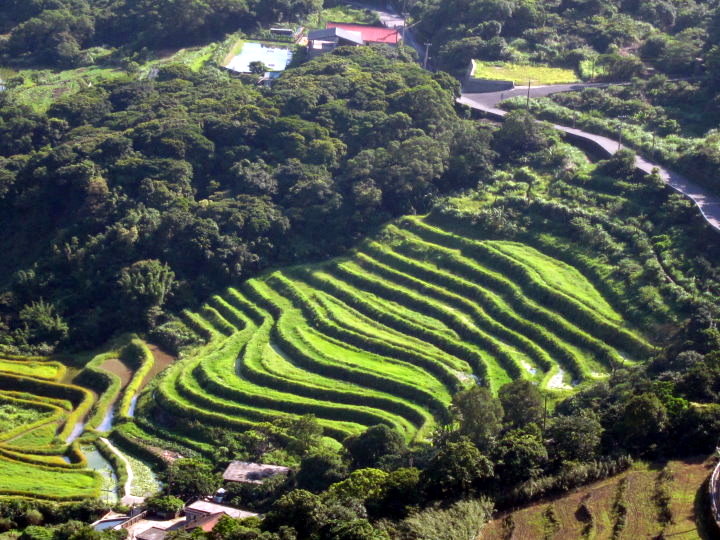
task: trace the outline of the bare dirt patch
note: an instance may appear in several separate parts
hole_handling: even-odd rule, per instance
[[[154,365],[145,378],[140,389],[144,388],[145,385],[157,375],[174,362],[177,358],[160,349],[157,345],[146,343],[152,353],[154,358]]]
[[[107,360],[101,364],[100,368],[105,371],[115,374],[121,379],[121,388],[124,388],[131,380],[133,373],[131,369],[118,358],[113,358]]]

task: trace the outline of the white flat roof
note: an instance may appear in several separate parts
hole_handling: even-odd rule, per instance
[[[256,516],[257,514],[250,512],[204,500],[198,500],[185,508],[188,509],[209,514],[224,513],[233,518],[239,519],[249,517]]]

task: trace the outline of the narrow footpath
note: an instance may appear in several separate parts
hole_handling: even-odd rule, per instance
[[[675,172],[659,164],[636,155],[635,164],[637,168],[645,173],[651,173],[653,169],[657,168],[661,177],[669,186],[690,199],[694,202],[709,225],[713,227],[716,231],[720,231],[720,198],[698,184]],[[507,112],[497,107],[502,100],[521,95],[527,95],[527,89],[516,89],[508,92],[497,92],[482,94],[463,94],[457,101],[498,120],[502,120]],[[608,156],[615,154],[621,147],[617,141],[606,137],[586,132],[582,130],[554,124],[554,128],[576,139],[582,139],[592,143]],[[531,97],[543,97],[556,93],[577,90],[590,86],[602,86],[597,84],[574,84],[540,87],[531,90]]]
[[[136,497],[131,494],[132,487],[134,480],[134,473],[128,459],[106,438],[100,436],[100,440],[107,445],[110,450],[125,464],[127,475],[127,479],[123,487],[124,494],[121,498],[122,505],[133,506],[144,501],[143,497]]]

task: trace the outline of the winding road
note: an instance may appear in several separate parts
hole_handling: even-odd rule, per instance
[[[661,178],[672,188],[690,199],[694,202],[709,225],[720,232],[720,198],[695,182],[659,164],[636,155],[635,160],[635,167],[645,173],[651,173],[653,169],[657,169]],[[527,89],[518,88],[510,91],[474,94],[463,94],[457,101],[461,104],[483,112],[489,116],[499,120],[503,119],[507,112],[497,107],[502,100],[527,94]],[[570,127],[554,124],[555,129],[568,135],[575,140],[580,139],[591,143],[608,156],[615,154],[621,147],[618,141]],[[531,88],[531,97],[545,97],[555,93],[579,90],[586,87],[607,85],[587,83],[587,84],[557,85]]]
[[[693,201],[708,224],[716,231],[720,231],[720,197],[712,193],[697,183],[659,164],[636,155],[635,162],[636,168],[645,173],[650,173],[656,168],[661,178],[672,188]],[[508,91],[480,93],[462,93],[457,102],[484,113],[497,120],[502,120],[507,113],[498,107],[501,102],[512,97],[525,96],[529,93],[527,87],[518,87]],[[555,129],[567,135],[570,140],[581,140],[594,145],[602,152],[608,156],[615,154],[620,148],[618,141],[602,136],[565,126],[554,124]],[[590,87],[607,87],[610,83],[576,83],[530,87],[530,98],[545,97],[557,93],[575,91]],[[383,10],[361,1],[352,0],[344,2],[354,7],[367,9],[375,12],[385,27],[400,28],[404,25],[404,18],[390,7]],[[405,42],[417,51],[420,64],[423,64],[424,51],[417,41],[410,26],[405,31]]]

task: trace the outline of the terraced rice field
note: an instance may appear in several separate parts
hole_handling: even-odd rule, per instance
[[[386,227],[376,241],[368,241],[348,256],[321,264],[294,267],[269,273],[211,298],[197,313],[185,312],[185,323],[207,342],[166,371],[154,394],[154,406],[163,418],[174,418],[178,425],[194,419],[205,424],[241,429],[278,418],[314,413],[330,437],[341,439],[380,422],[396,428],[410,443],[427,439],[436,423],[446,420],[452,394],[477,381],[495,390],[517,377],[529,378],[548,391],[561,394],[586,381],[605,376],[613,367],[646,359],[655,348],[638,333],[627,327],[622,317],[578,270],[527,245],[512,242],[469,239],[415,217]]]
[[[108,430],[111,424],[104,421],[114,414],[126,418],[131,399],[141,387],[153,366],[153,354],[141,341],[124,338],[112,350],[78,361],[85,366],[72,371],[74,375],[68,383],[68,371],[63,363],[43,358],[0,358],[0,496],[20,496],[60,501],[74,501],[99,496],[103,480],[88,461],[80,443],[91,449],[99,429]],[[133,346],[134,355],[125,354]]]

